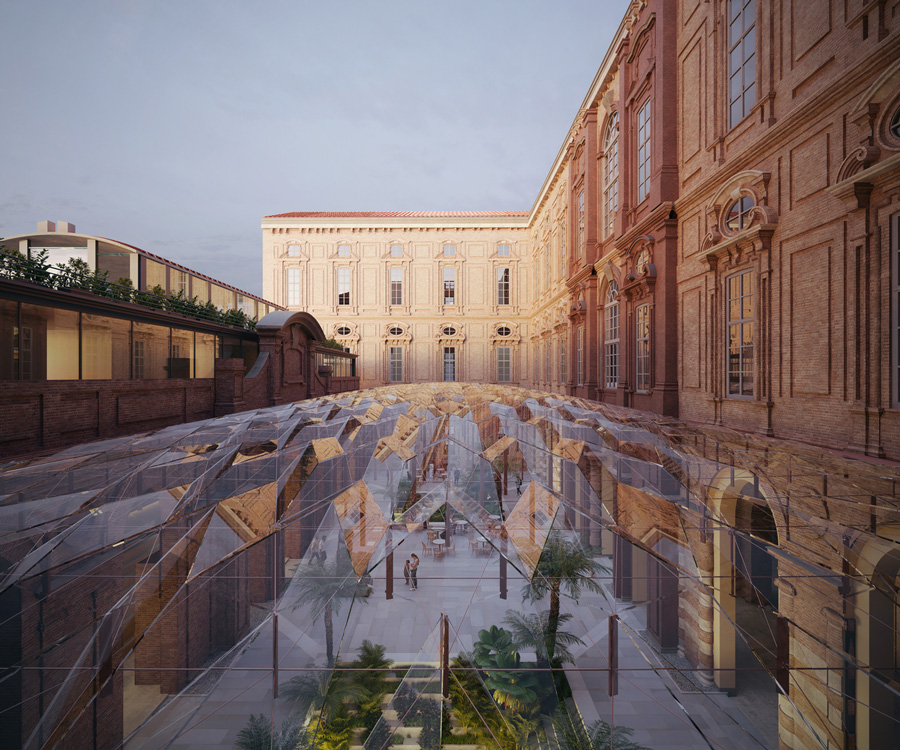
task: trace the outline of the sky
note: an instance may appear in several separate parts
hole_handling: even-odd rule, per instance
[[[449,2],[390,0],[259,0],[3,0],[0,19],[6,32],[0,78],[5,113],[0,125],[0,237],[35,231],[38,220],[72,221],[79,232],[116,239],[143,248],[255,294],[261,294],[261,217],[291,211],[530,210],[624,13],[628,0],[456,0]]]

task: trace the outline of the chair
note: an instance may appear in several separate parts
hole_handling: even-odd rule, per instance
[[[426,542],[422,541],[422,553],[423,557],[431,553],[433,557],[433,552],[432,548],[426,545]]]
[[[444,547],[438,546],[434,548],[432,557],[436,560],[443,559],[444,555]]]

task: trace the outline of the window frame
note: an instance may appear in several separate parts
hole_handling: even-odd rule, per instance
[[[637,156],[636,160],[637,170],[637,204],[648,198],[650,191],[650,175],[652,167],[652,157],[651,120],[652,114],[651,105],[652,99],[648,97],[642,106],[638,109],[636,121],[636,136]]]
[[[404,303],[403,277],[404,275],[402,267],[392,266],[389,270],[389,304],[392,306],[402,306]],[[399,275],[399,279],[394,277]]]
[[[388,351],[388,382],[393,383],[400,383],[404,382],[404,351],[405,347],[401,346],[396,346],[390,345]],[[399,373],[399,377],[394,376]]]
[[[604,237],[610,236],[614,230],[615,215],[618,210],[618,178],[619,174],[618,161],[618,129],[619,120],[618,113],[614,112],[610,117],[604,143],[604,177],[603,186],[604,230]]]
[[[511,304],[511,268],[508,266],[497,266],[496,293],[496,302],[497,306],[507,306]]]
[[[443,382],[457,382],[457,371],[456,346],[443,346],[443,355],[442,362],[443,366],[442,373]],[[452,377],[448,380],[448,365],[449,365]]]
[[[645,303],[635,308],[635,392],[640,393],[649,393],[651,389],[651,346],[650,303]]]
[[[583,257],[585,250],[585,190],[581,186],[577,200],[577,219],[578,223],[577,230],[577,258]]]
[[[566,384],[567,371],[566,350],[566,337],[564,333],[560,338],[559,345],[559,379],[560,385],[564,387]]]
[[[442,304],[445,306],[457,306],[456,283],[456,266],[444,266],[442,270]],[[448,274],[452,277],[448,279]],[[448,297],[448,290],[450,293]]]
[[[350,268],[346,266],[337,267],[336,280],[337,296],[336,301],[338,306],[342,307],[351,306],[351,281]]]
[[[734,128],[749,115],[756,103],[756,0],[728,0],[725,24],[727,39],[726,47],[727,89],[727,118],[730,128]],[[735,40],[735,25],[740,22],[740,33]],[[735,94],[734,85],[736,77],[739,81],[739,91]],[[752,35],[750,45],[745,45],[748,35]],[[734,111],[736,104],[740,105],[738,114]],[[748,55],[746,47],[752,45],[752,49]],[[746,75],[748,68],[752,68],[750,75]],[[740,54],[735,58],[735,51]],[[748,84],[747,77],[752,79]]]
[[[508,346],[501,346],[496,348],[496,374],[498,383],[507,383],[512,382],[512,359],[511,354],[512,348]],[[505,373],[506,377],[502,377],[504,366],[506,371]]]
[[[576,386],[584,386],[584,325],[578,325],[576,332]]]
[[[618,286],[612,281],[608,288],[606,303],[603,308],[604,322],[604,380],[605,388],[613,389],[618,388],[619,380],[619,368],[621,324],[620,315],[620,303],[618,295]]]
[[[753,269],[743,269],[724,278],[725,286],[725,382],[724,392],[727,399],[751,399],[755,397],[755,354],[756,334],[754,301],[755,283]],[[750,359],[749,371],[746,365],[746,345],[743,340],[746,325],[750,328]],[[738,328],[739,338],[736,347],[732,346],[731,336],[734,328]],[[739,294],[736,298],[732,296],[732,281],[737,281]],[[745,318],[744,299],[749,299],[749,316]],[[737,376],[735,380],[737,391],[733,393],[731,389],[733,375]],[[750,391],[745,393],[745,379],[749,375]],[[738,317],[731,317],[735,302],[738,309]],[[745,293],[744,279],[749,290]],[[731,359],[736,355],[736,360]]]
[[[301,268],[297,267],[289,267],[286,271],[286,275],[285,282],[286,286],[285,293],[286,307],[302,306]]]

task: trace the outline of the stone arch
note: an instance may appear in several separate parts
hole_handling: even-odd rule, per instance
[[[897,681],[895,676],[900,667],[900,657],[895,629],[900,623],[900,604],[898,600],[898,575],[900,571],[900,523],[879,524],[876,530],[877,536],[871,537],[858,551],[857,566],[858,576],[853,586],[855,609],[857,675],[856,698],[856,735],[858,748],[893,747],[897,741],[894,717],[896,695],[885,683],[889,680]]]
[[[728,467],[718,472],[707,488],[710,515],[714,520],[711,534],[713,545],[713,571],[709,589],[713,598],[712,637],[713,679],[719,688],[731,691],[736,689],[736,658],[737,596],[739,592],[735,580],[738,573],[752,575],[752,567],[743,559],[736,543],[736,532],[743,531],[747,539],[754,535],[753,511],[758,508],[758,517],[772,523],[765,529],[768,537],[764,542],[777,547],[780,534],[776,519],[781,516],[773,511],[771,501],[756,476],[749,471]],[[778,573],[775,569],[771,575],[773,585]]]

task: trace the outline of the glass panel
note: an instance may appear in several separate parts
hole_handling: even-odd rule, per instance
[[[195,276],[192,277],[191,292],[192,296],[197,297],[198,302],[203,303],[209,301],[209,282],[206,280]]]
[[[157,379],[169,377],[169,328],[146,323],[135,322],[133,334],[133,367],[135,379]]]
[[[256,362],[259,354],[259,348],[258,341],[245,339],[243,342],[242,349],[244,362],[245,374],[251,369]]]
[[[23,351],[19,355],[23,357],[23,366],[29,357],[30,359],[31,380],[58,380],[79,379],[79,316],[76,312],[22,303],[22,314]],[[30,354],[26,348],[30,346]]]
[[[234,308],[234,292],[230,290],[215,284],[211,284],[211,301],[221,310],[225,311]]]
[[[101,379],[129,379],[131,375],[131,321],[107,317],[85,313],[82,317],[82,380]]]
[[[18,303],[7,300],[0,300],[0,380],[19,380],[19,362],[24,353],[20,347],[20,342],[18,322]],[[29,374],[31,370],[31,361],[32,353],[28,350]],[[30,373],[25,379],[31,379]]]
[[[195,362],[196,370],[195,377],[200,378],[210,378],[214,377],[216,338],[214,334],[200,333],[196,333],[196,341]]]
[[[194,332],[180,329],[172,329],[172,338],[169,371],[171,378],[193,378],[194,344]]]
[[[167,270],[165,265],[156,262],[149,259],[145,259],[145,288],[148,290],[158,286],[165,290],[167,289]]]
[[[97,266],[99,270],[108,272],[108,281],[115,282],[121,278],[130,278],[136,287],[138,278],[131,278],[131,259],[137,254],[124,249],[97,242]]]
[[[229,336],[221,336],[220,339],[221,351],[220,356],[223,358],[235,358],[239,359],[243,358],[242,351],[242,340],[238,338]]]
[[[40,247],[32,246],[29,250],[29,257],[34,258],[43,251],[47,251],[46,260],[51,266],[61,266],[67,264],[69,260],[74,259],[83,260],[86,264],[89,260],[87,247]]]

